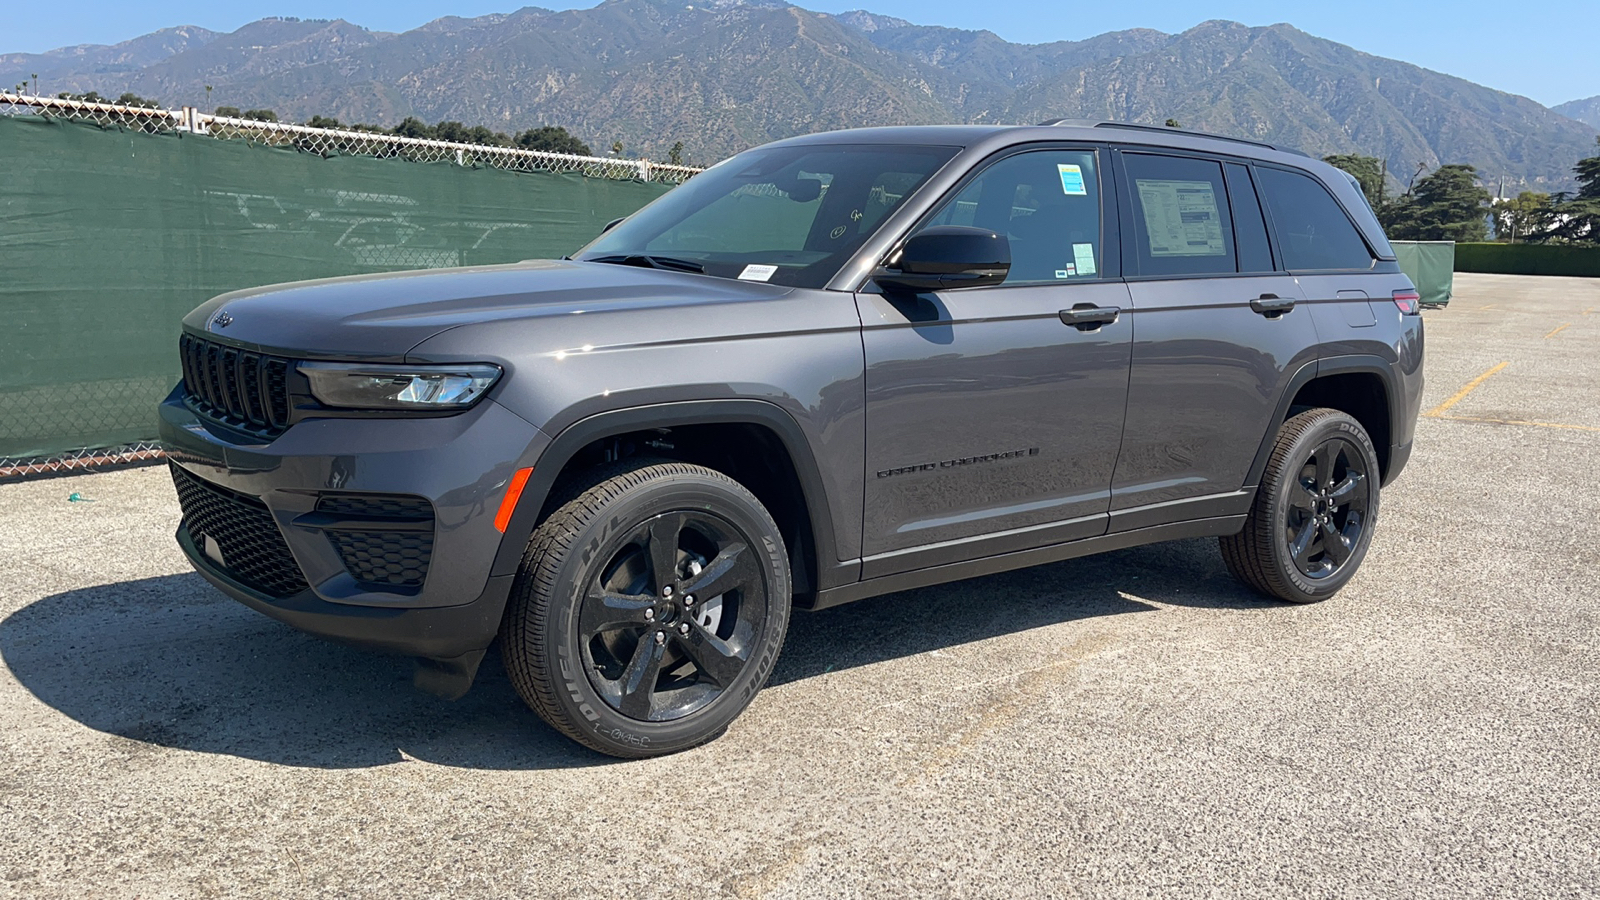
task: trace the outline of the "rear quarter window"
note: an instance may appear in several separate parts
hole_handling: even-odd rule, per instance
[[[1308,175],[1274,168],[1257,168],[1256,175],[1272,218],[1285,268],[1289,270],[1370,269],[1373,263],[1373,256],[1349,216],[1323,185]]]

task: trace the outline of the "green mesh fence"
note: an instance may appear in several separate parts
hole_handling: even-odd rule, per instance
[[[78,449],[133,444],[155,436],[155,406],[178,379],[176,344],[181,316],[215,294],[261,284],[340,275],[505,262],[565,255],[589,240],[608,220],[628,214],[671,188],[665,184],[353,156],[323,157],[317,154],[181,133],[147,134],[34,116],[0,117],[0,369],[0,459],[43,457]]]

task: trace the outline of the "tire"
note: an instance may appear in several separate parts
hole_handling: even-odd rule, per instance
[[[1242,532],[1219,539],[1225,565],[1234,576],[1263,595],[1294,603],[1318,602],[1332,596],[1355,574],[1369,547],[1378,517],[1380,468],[1372,440],[1358,421],[1343,412],[1319,407],[1296,414],[1282,424]]]
[[[552,727],[585,746],[616,757],[642,758],[682,751],[719,737],[767,681],[784,639],[791,607],[791,578],[783,540],[770,514],[748,490],[723,474],[700,466],[660,460],[629,460],[596,474],[592,486],[575,493],[535,530],[521,563],[501,632],[502,652],[510,679],[522,699]]]

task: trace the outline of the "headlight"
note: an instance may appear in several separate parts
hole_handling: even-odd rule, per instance
[[[489,364],[438,365],[391,365],[302,362],[297,367],[308,378],[312,394],[323,404],[334,407],[364,409],[450,410],[467,408],[479,401],[501,374],[500,367]]]

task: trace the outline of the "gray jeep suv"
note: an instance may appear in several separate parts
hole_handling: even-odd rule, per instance
[[[1293,603],[1327,599],[1352,577],[1372,543],[1381,493],[1408,460],[1422,382],[1423,336],[1417,296],[1353,180],[1331,166],[1271,146],[1162,129],[1061,121],[1040,126],[882,128],[803,136],[744,152],[691,179],[564,260],[306,282],[231,293],[200,306],[182,322],[183,380],[159,409],[183,515],[176,537],[198,572],[234,599],[310,633],[419,657],[418,686],[448,697],[464,693],[495,638],[519,694],[553,727],[602,753],[638,757],[687,749],[720,735],[770,676],[793,608],[817,609],[881,594],[1168,539],[1218,536],[1227,568],[1258,592]]]

